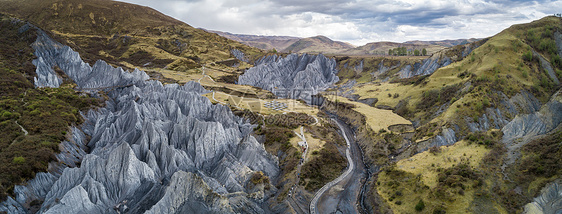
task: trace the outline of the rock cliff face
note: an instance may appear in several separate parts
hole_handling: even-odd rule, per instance
[[[500,129],[504,132],[503,141],[507,143],[512,142],[517,138],[533,136],[546,133],[552,130],[562,122],[562,116],[555,112],[562,112],[562,105],[557,97],[560,97],[559,92],[552,96],[552,100],[541,107],[540,101],[527,91],[522,91],[509,99],[503,92],[495,92],[502,97],[500,104],[497,108],[486,108],[485,113],[480,116],[477,121],[467,117],[465,120],[470,132],[484,132],[493,129]],[[458,141],[455,130],[459,128],[454,126],[453,129],[449,128],[443,129],[441,134],[432,139],[426,146],[420,146],[417,152],[422,152],[434,146],[439,146],[452,145]]]
[[[533,95],[526,91],[521,91],[521,92],[509,98],[502,92],[497,92],[502,98],[500,104],[498,108],[487,108],[482,116],[478,118],[478,122],[470,122],[474,119],[466,118],[467,123],[471,132],[486,131],[490,129],[500,129],[502,128],[518,115],[530,114],[538,111],[541,107],[541,103]]]
[[[512,141],[517,138],[534,136],[547,133],[557,127],[562,121],[562,105],[562,91],[559,91],[554,94],[550,100],[537,111],[527,114],[519,115],[502,128],[504,135],[503,139],[507,142]]]
[[[231,54],[236,58],[241,61],[246,62],[248,63],[249,61],[248,59],[243,52],[237,49],[233,49],[232,51],[231,49]]]
[[[557,214],[562,213],[562,189],[560,185],[561,181],[557,181],[550,184],[543,188],[540,195],[535,198],[533,202],[526,205],[524,213],[527,214]]]
[[[334,59],[329,59],[322,55],[310,55],[304,54],[300,56],[296,54],[291,54],[284,58],[274,55],[269,56],[262,58],[256,62],[256,66],[249,69],[242,75],[239,78],[238,84],[249,85],[262,88],[271,91],[279,97],[298,99],[302,99],[309,103],[312,95],[316,95],[319,92],[324,90],[339,80],[337,76],[336,63]]]
[[[26,213],[25,204],[35,200],[43,201],[38,213],[196,213],[264,213],[258,205],[263,199],[250,198],[249,194],[254,194],[253,190],[244,189],[254,172],[260,171],[269,176],[276,176],[279,172],[277,159],[265,151],[264,147],[249,135],[253,127],[244,120],[236,116],[225,106],[213,104],[200,94],[208,92],[195,82],[189,82],[184,85],[171,84],[165,86],[156,81],[143,81],[149,78],[144,72],[136,70],[131,73],[110,66],[100,60],[92,67],[82,61],[77,53],[49,38],[46,34],[42,33],[34,45],[38,58],[34,63],[37,67],[36,87],[58,87],[62,80],[52,68],[56,65],[77,84],[77,88],[94,91],[105,90],[108,97],[105,107],[84,113],[85,123],[78,128],[73,128],[73,138],[60,144],[62,152],[57,156],[59,163],[51,163],[49,173],[40,173],[25,186],[16,186],[16,199],[11,198],[0,204],[0,210],[12,213]],[[92,138],[87,142],[86,134]],[[270,191],[275,191],[273,186]]]
[[[446,66],[452,63],[452,60],[448,57],[440,54],[436,54],[426,59],[420,63],[416,63],[413,65],[407,65],[399,71],[399,78],[408,78],[421,75],[428,75],[433,73],[439,68]]]

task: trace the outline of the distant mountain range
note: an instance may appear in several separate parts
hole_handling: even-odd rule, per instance
[[[239,34],[235,34],[226,32],[207,30],[209,32],[215,33],[226,38],[240,42],[244,44],[264,50],[275,50],[279,52],[288,53],[318,53],[338,55],[384,55],[388,54],[388,50],[400,47],[405,47],[409,50],[419,50],[426,49],[428,54],[432,54],[444,48],[471,43],[480,40],[475,38],[467,39],[446,40],[434,41],[421,41],[417,40],[400,43],[386,41],[369,43],[365,45],[356,47],[348,43],[339,41],[335,41],[325,36],[320,35],[313,37],[303,38],[287,36],[266,36]]]
[[[226,32],[207,30],[209,32],[215,33],[226,38],[243,43],[244,44],[258,48],[264,50],[273,50],[271,49],[279,50],[283,50],[301,39],[297,37],[283,36],[262,36],[256,35],[234,34]]]
[[[458,45],[462,45],[470,43],[481,40],[482,39],[473,38],[469,38],[471,39],[461,39],[451,40],[431,41],[421,41],[417,40],[404,42],[404,44],[409,44],[428,45],[437,45],[441,46],[450,47]]]

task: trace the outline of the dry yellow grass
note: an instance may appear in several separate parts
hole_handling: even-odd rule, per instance
[[[159,73],[160,73],[166,78],[177,80],[179,84],[184,84],[190,81],[196,81],[201,78],[203,77],[202,73],[194,69],[184,72],[180,71],[176,71],[165,69],[148,69]]]
[[[417,175],[422,174],[422,181],[431,188],[437,187],[437,174],[438,176],[437,168],[449,168],[459,163],[463,159],[468,159],[470,166],[477,167],[479,166],[482,159],[489,150],[483,146],[474,143],[470,145],[465,141],[461,141],[451,146],[445,147],[441,147],[442,151],[439,153],[433,154],[428,151],[423,152],[415,155],[410,158],[401,160],[397,162],[397,168],[404,171],[412,173]]]
[[[316,116],[319,111],[317,108],[307,105],[295,100],[289,99],[260,99],[252,98],[240,97],[222,92],[215,91],[215,99],[220,102],[233,106],[236,106],[243,109],[248,109],[254,112],[266,115],[272,114],[276,114],[288,112],[293,112],[309,114],[309,115]],[[278,102],[287,104],[287,108],[279,111],[264,107],[264,104],[274,100]],[[213,93],[208,93],[203,96],[209,98],[212,102],[217,103],[212,99]]]
[[[340,102],[352,104],[356,106],[354,110],[362,114],[366,117],[367,122],[373,131],[377,131],[383,129],[388,130],[388,127],[393,125],[404,124],[411,125],[411,122],[398,115],[394,113],[390,110],[386,110],[378,109],[362,103],[358,102],[351,101],[345,97],[335,96],[327,96],[328,99],[333,102],[335,101]]]
[[[320,151],[323,147],[326,142],[316,138],[312,137],[312,135],[308,132],[305,131],[305,137],[306,137],[309,148],[309,150],[307,154],[306,161],[311,160],[312,152],[315,151]]]
[[[432,189],[436,187],[438,183],[438,175],[437,168],[447,169],[459,163],[461,159],[468,159],[469,165],[476,168],[481,163],[482,158],[490,151],[483,146],[475,144],[469,145],[466,141],[461,141],[451,146],[445,147],[441,147],[442,151],[436,155],[432,154],[427,151],[417,154],[408,159],[403,159],[396,163],[397,169],[408,173],[410,179],[417,176],[421,176],[421,183]],[[468,213],[474,196],[474,189],[470,187],[465,189],[464,195],[456,195],[449,200],[443,202],[431,200],[434,196],[431,195],[430,191],[416,191],[411,188],[405,188],[401,189],[402,195],[400,199],[393,200],[400,200],[403,204],[399,205],[390,201],[396,190],[390,188],[384,184],[391,181],[398,180],[403,180],[404,178],[389,177],[384,170],[379,174],[378,182],[382,184],[377,186],[377,192],[389,203],[387,203],[395,213],[412,213],[416,212],[414,208],[419,199],[423,199],[427,208],[420,213],[432,213],[431,207],[437,207],[444,203],[447,213]]]
[[[304,129],[304,134],[308,144],[308,148],[309,150],[305,159],[306,161],[310,160],[313,151],[320,151],[321,147],[322,149],[323,147],[326,142],[319,139],[313,137],[310,133],[305,130]],[[302,141],[300,137],[296,136],[290,139],[290,141],[291,145],[300,150],[300,147],[298,146],[298,142]],[[300,133],[300,127],[293,130],[294,131],[298,133]]]

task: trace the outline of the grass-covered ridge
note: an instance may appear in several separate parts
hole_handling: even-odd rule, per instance
[[[404,60],[399,61],[363,59],[364,65],[363,72],[354,73],[347,68],[347,73],[341,74],[343,85],[349,80],[354,79],[359,83],[351,90],[359,99],[376,98],[378,106],[391,106],[395,112],[412,121],[418,121],[422,124],[437,123],[441,125],[453,123],[463,126],[466,118],[479,118],[488,107],[498,108],[504,93],[508,98],[524,90],[531,93],[543,103],[556,91],[557,87],[553,75],[558,79],[562,78],[562,69],[554,40],[554,33],[562,31],[562,23],[559,17],[546,17],[540,20],[527,24],[513,26],[486,40],[468,56],[445,67],[436,70],[432,75],[406,80],[383,82],[371,77],[381,63],[386,67],[396,66],[388,72],[391,76],[402,66],[409,62]],[[362,59],[352,59],[344,60],[349,63],[349,67],[356,66]],[[546,67],[542,61],[552,65],[552,72]],[[455,47],[445,51],[454,51]],[[397,77],[388,76],[392,79]]]
[[[510,121],[517,116],[507,110],[509,99],[517,100],[528,95],[516,108],[523,108],[527,105],[544,105],[560,87],[558,82],[562,77],[562,69],[554,36],[562,32],[562,20],[558,17],[549,16],[531,23],[512,26],[492,37],[480,41],[468,56],[454,59],[450,65],[440,68],[430,75],[399,80],[398,71],[405,66],[423,60],[410,58],[338,57],[340,82],[337,90],[352,100],[371,103],[366,108],[389,109],[412,122],[415,127],[414,133],[394,133],[387,130],[367,130],[366,135],[372,137],[368,144],[362,144],[366,157],[381,165],[386,165],[370,185],[381,196],[372,203],[381,205],[379,211],[384,213],[386,208],[396,213],[518,213],[526,203],[530,202],[546,184],[560,178],[560,132],[556,131],[544,135],[518,150],[508,152],[521,152],[522,156],[513,163],[506,164],[507,149],[502,141],[501,123],[496,128],[492,111],[501,112],[503,120]],[[349,107],[350,111],[336,111],[346,116],[357,114],[366,119],[376,111],[361,111],[356,107]],[[458,46],[440,52],[441,56],[459,55],[463,49]],[[450,143],[458,141],[449,147],[430,147],[436,144]],[[519,114],[530,113],[528,109],[521,109]],[[453,134],[447,136],[445,130],[454,130]],[[362,130],[358,128],[358,139],[362,136]],[[389,116],[383,117],[388,121]]]
[[[18,31],[25,23],[2,15],[0,22],[0,73],[2,79],[0,83],[0,134],[0,193],[0,200],[4,200],[7,195],[12,193],[14,185],[22,184],[27,180],[35,177],[35,173],[47,170],[48,162],[55,160],[54,155],[59,152],[58,144],[68,136],[69,126],[79,124],[83,121],[79,111],[88,109],[91,105],[99,105],[99,100],[80,95],[70,88],[44,88],[40,89],[34,88],[33,81],[35,67],[30,63],[34,57],[30,44],[36,40],[36,30]]]
[[[60,41],[64,42],[78,52],[86,62],[91,64],[100,58],[115,66],[163,68],[169,65],[177,70],[199,67],[210,62],[226,60],[233,57],[229,50],[238,49],[250,55],[261,53],[258,49],[247,46],[235,41],[227,39],[216,34],[197,29],[150,8],[127,3],[107,0],[95,0],[91,1],[79,0],[32,0],[16,1],[6,0],[0,2],[0,12],[8,13],[31,22],[41,28],[50,32]]]

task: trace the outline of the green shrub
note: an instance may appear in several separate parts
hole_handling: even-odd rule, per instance
[[[549,38],[545,38],[541,40],[539,46],[539,50],[544,51],[550,54],[556,54],[557,50],[556,44],[555,41]]]
[[[533,57],[533,55],[531,51],[530,50],[526,52],[523,54],[523,59],[526,61],[532,61]]]
[[[522,77],[526,79],[527,79],[528,75],[527,71],[523,71],[522,73]]]
[[[40,114],[41,112],[37,109],[34,110],[28,113],[32,116],[35,116]]]
[[[540,86],[544,88],[549,89],[552,87],[551,83],[547,77],[543,76],[540,81]]]
[[[482,102],[477,102],[475,108],[477,112],[478,110],[478,112],[484,109],[484,106]]]
[[[13,115],[11,112],[7,111],[3,111],[1,116],[3,120],[4,119],[10,119]]]
[[[420,212],[425,208],[425,204],[423,200],[421,198],[419,201],[415,206],[415,210],[419,212]]]
[[[24,157],[18,156],[19,157],[14,157],[12,162],[15,164],[24,164],[26,162]]]
[[[555,67],[562,68],[562,61],[559,55],[555,54],[557,55],[552,55],[551,60],[551,62]]]
[[[486,107],[490,106],[490,103],[488,98],[486,97],[484,97],[483,100],[483,106]]]

